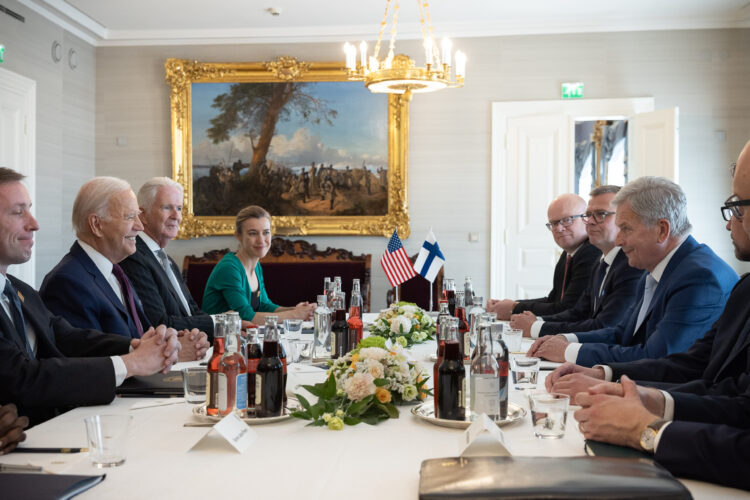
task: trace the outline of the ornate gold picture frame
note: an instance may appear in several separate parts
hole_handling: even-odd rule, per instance
[[[207,63],[169,58],[165,64],[167,82],[170,86],[173,178],[184,187],[184,204],[180,238],[233,234],[237,206],[271,204],[274,233],[281,235],[390,235],[396,226],[402,239],[409,236],[408,199],[408,96],[371,94],[367,91],[333,107],[325,96],[337,97],[349,91],[358,92],[361,82],[347,82],[345,64],[337,62],[302,62],[290,57],[281,57],[273,61],[256,63]],[[276,150],[267,136],[267,123],[257,114],[272,106],[271,94],[276,86],[267,84],[286,84],[285,88],[304,87],[294,109],[284,112],[280,121],[296,113],[296,119],[334,127],[334,141],[351,141],[352,149],[372,147],[378,134],[350,137],[354,126],[371,119],[365,115],[340,125],[339,137],[335,129],[342,108],[382,109],[366,99],[379,99],[387,109],[382,121],[387,132],[378,131],[386,150],[379,158],[377,154],[347,155],[347,146],[326,146],[329,160],[298,154],[296,165],[275,161],[268,152],[279,151],[289,154],[298,142],[280,134]],[[237,107],[260,95],[267,100],[258,108],[238,116]],[[197,131],[211,138],[194,145]],[[245,158],[233,144],[247,145]],[[226,155],[219,159],[215,153],[223,144]],[[348,164],[355,157],[361,164]],[[334,164],[330,157],[343,158]],[[247,125],[253,119],[258,126]],[[224,85],[203,86],[211,83]]]

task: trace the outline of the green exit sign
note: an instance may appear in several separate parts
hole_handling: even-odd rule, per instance
[[[575,82],[571,83],[562,83],[562,87],[561,92],[563,99],[570,99],[583,98],[584,94],[584,83],[580,82]]]
[[[5,46],[1,44],[0,45],[0,63],[2,63],[4,62],[4,58]]]

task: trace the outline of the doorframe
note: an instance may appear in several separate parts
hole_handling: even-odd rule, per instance
[[[490,297],[501,299],[506,297],[508,291],[505,278],[508,210],[506,208],[508,194],[506,157],[507,153],[507,119],[516,117],[538,115],[568,115],[571,131],[568,135],[570,144],[570,151],[574,151],[575,135],[572,131],[576,120],[619,118],[654,110],[654,97],[641,97],[639,98],[529,101],[499,102],[492,102],[491,147],[491,179],[490,246]],[[559,164],[568,164],[568,190],[573,184],[573,154],[566,161]]]
[[[27,112],[24,118],[24,139],[21,148],[25,151],[26,165],[12,166],[26,176],[23,182],[27,189],[32,202],[31,211],[32,215],[36,217],[36,208],[34,204],[36,197],[36,90],[37,86],[36,81],[6,69],[0,67],[0,92],[16,95],[22,101]],[[15,272],[14,275],[33,286],[36,286],[36,252],[32,252],[29,261],[21,266],[12,266],[17,270],[23,266],[25,271],[21,273]]]

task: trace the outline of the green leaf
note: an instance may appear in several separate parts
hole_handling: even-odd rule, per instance
[[[324,387],[324,383],[319,383],[312,386],[310,385],[303,385],[302,387],[306,390],[311,394],[319,398],[320,398]]]
[[[321,398],[328,400],[332,398],[336,395],[336,383],[335,378],[332,372],[327,380],[327,381],[322,384],[323,386],[320,397]]]
[[[390,418],[398,418],[399,414],[398,409],[391,403],[386,403],[384,404],[377,401],[376,405],[382,412]]]
[[[295,394],[296,397],[302,406],[305,410],[310,411],[311,406],[308,400],[303,396],[299,394]]]
[[[322,419],[318,419],[311,422],[308,426],[322,426],[326,425],[324,421]]]
[[[290,413],[291,417],[308,420],[311,420],[312,418],[309,412],[305,411],[294,411]]]
[[[388,379],[383,378],[379,378],[374,380],[374,384],[378,387],[382,387],[388,385],[389,383]]]
[[[319,403],[315,405],[311,406],[310,411],[312,418],[317,419],[325,412]]]
[[[344,417],[343,422],[347,425],[356,425],[362,422],[360,419],[352,417]]]
[[[368,410],[373,401],[374,396],[370,395],[360,401],[355,403],[351,405],[347,413],[353,416],[358,416],[362,413]]]
[[[387,419],[389,417],[383,413],[378,412],[378,413],[371,414],[361,417],[361,421],[366,423],[370,425],[375,425],[382,421]]]

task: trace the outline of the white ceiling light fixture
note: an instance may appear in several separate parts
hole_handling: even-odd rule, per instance
[[[460,51],[455,51],[455,73],[452,64],[452,44],[446,37],[442,41],[442,47],[438,47],[434,40],[432,27],[427,0],[416,0],[420,17],[420,24],[425,54],[425,65],[417,67],[412,59],[402,54],[394,55],[399,8],[399,0],[386,0],[385,14],[381,23],[377,41],[372,55],[368,55],[366,42],[362,41],[359,47],[359,59],[356,47],[347,42],[344,47],[349,80],[362,81],[369,90],[376,93],[392,93],[396,94],[432,92],[446,88],[462,87],[464,83],[466,63],[466,55]],[[391,26],[389,48],[385,58],[380,59],[380,50],[384,32],[389,20],[389,12]]]

